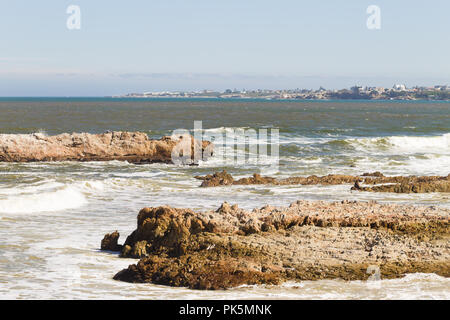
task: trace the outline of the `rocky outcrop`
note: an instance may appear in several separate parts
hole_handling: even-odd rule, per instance
[[[255,185],[260,184],[283,185],[316,185],[314,184],[330,185],[354,183],[357,180],[362,180],[361,177],[357,177],[349,175],[344,175],[332,174],[320,177],[314,175],[306,177],[293,177],[282,179],[278,179],[267,176],[263,176],[255,173],[252,177],[235,180],[231,175],[224,170],[224,171],[204,176],[195,176],[196,179],[203,180],[201,187],[211,187],[227,185]]]
[[[373,186],[361,186],[357,180],[351,190],[378,192],[410,193],[448,192],[450,192],[450,174],[447,176],[395,176],[389,177],[381,176],[365,178],[364,180],[364,184]]]
[[[348,280],[368,279],[367,268],[374,265],[380,268],[381,276],[385,278],[396,278],[412,272],[430,272],[450,277],[450,210],[433,207],[421,207],[381,204],[374,202],[326,202],[298,201],[287,207],[277,207],[267,206],[249,211],[224,202],[216,211],[196,212],[189,209],[179,209],[166,206],[142,209],[138,214],[137,229],[127,238],[121,251],[121,257],[140,258],[139,262],[116,274],[113,279],[131,282],[145,282],[175,286],[184,286],[197,289],[223,289],[244,284],[275,284],[288,280],[310,280],[340,278]]]
[[[281,179],[260,175],[255,173],[252,177],[235,180],[226,170],[209,175],[203,176],[196,176],[195,178],[203,181],[200,187],[210,187],[234,185],[256,185],[260,184],[281,185],[314,185],[318,184],[323,185],[353,184],[350,190],[380,192],[411,193],[445,192],[450,192],[450,174],[447,176],[392,176],[388,177],[379,172],[369,173],[365,173],[359,176],[331,174],[326,176],[292,177]],[[368,185],[370,186],[362,186],[362,184]]]
[[[189,135],[163,137],[159,140],[151,140],[144,132],[122,132],[109,132],[101,134],[75,133],[70,134],[66,133],[54,136],[48,136],[40,133],[30,134],[0,134],[0,161],[7,162],[67,161],[97,161],[124,160],[134,163],[151,163],[155,162],[172,163],[172,153],[176,154],[178,160],[194,160],[194,150],[199,150],[203,152],[196,158],[205,159],[213,153],[213,145],[207,141],[198,141]]]
[[[213,174],[208,175],[204,176],[196,176],[193,178],[203,181],[201,185],[201,187],[212,187],[228,185],[233,185],[235,182],[234,178],[224,170],[221,172],[216,172]]]
[[[118,244],[118,240],[120,236],[120,235],[116,230],[115,232],[108,234],[105,235],[101,242],[101,250],[114,251],[120,251],[122,248],[122,246]]]

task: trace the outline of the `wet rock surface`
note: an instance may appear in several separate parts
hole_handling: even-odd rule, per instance
[[[256,173],[251,177],[235,180],[226,170],[205,176],[196,176],[195,178],[203,181],[200,187],[211,187],[231,185],[255,185],[260,184],[283,185],[293,185],[297,184],[304,185],[313,185],[318,184],[329,185],[353,183],[362,178],[349,175],[338,175],[333,174],[320,177],[315,175],[306,177],[293,177],[282,179],[278,179],[267,176],[262,176]]]
[[[139,262],[117,273],[113,279],[131,282],[143,282],[200,289],[223,289],[246,284],[276,284],[288,280],[310,280],[339,278],[347,280],[368,279],[367,267],[379,266],[382,278],[400,277],[407,273],[419,272],[436,273],[446,277],[450,276],[450,210],[441,208],[392,205],[373,202],[350,202],[298,201],[287,207],[266,206],[250,211],[244,210],[235,205],[224,203],[215,211],[198,212],[188,209],[179,209],[166,206],[142,209],[138,214],[137,229],[127,238],[121,251],[121,257],[140,258]]]
[[[204,176],[195,176],[196,179],[202,180],[201,187],[211,187],[237,185],[261,185],[265,184],[272,185],[328,185],[353,184],[352,190],[359,191],[382,192],[409,193],[450,192],[450,174],[446,176],[384,176],[381,172],[365,173],[359,176],[332,174],[325,176],[291,177],[282,179],[266,176],[262,176],[256,173],[251,177],[235,180],[229,173],[224,171]]]
[[[156,162],[171,163],[173,150],[182,155],[184,151],[191,149],[190,158],[194,157],[194,149],[203,151],[203,160],[212,154],[213,145],[207,141],[196,141],[191,135],[171,136],[165,136],[158,140],[149,139],[146,133],[140,132],[118,132],[107,132],[102,134],[74,133],[70,134],[66,133],[53,136],[49,136],[40,133],[30,134],[0,134],[0,161],[9,162],[67,161],[100,161],[121,160],[133,163],[151,163]]]
[[[122,248],[122,246],[118,244],[118,240],[120,236],[120,235],[116,230],[115,232],[108,234],[105,235],[101,242],[101,250],[116,251],[120,251]]]
[[[448,192],[450,192],[450,174],[447,176],[394,176],[390,177],[382,176],[368,177],[364,179],[363,183],[370,186],[363,186],[356,184],[351,190],[378,192],[410,193]]]

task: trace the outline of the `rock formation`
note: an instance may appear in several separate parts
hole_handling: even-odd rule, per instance
[[[244,284],[276,284],[288,280],[310,280],[340,278],[348,280],[363,280],[369,277],[367,270],[369,266],[379,266],[382,278],[402,277],[405,273],[420,272],[436,273],[446,277],[450,276],[450,210],[433,207],[421,207],[381,204],[374,202],[326,202],[298,201],[287,207],[277,207],[267,206],[249,211],[224,203],[217,211],[195,212],[189,209],[178,209],[167,206],[141,209],[137,218],[137,229],[127,238],[121,251],[121,257],[140,258],[139,262],[117,273],[113,279],[131,282],[145,282],[175,286],[185,286],[197,289],[223,289]]]
[[[101,242],[101,250],[116,251],[120,251],[122,248],[122,246],[118,244],[118,240],[120,236],[120,235],[116,230],[115,232],[108,234],[106,234]]]
[[[314,175],[306,177],[293,177],[282,179],[278,179],[267,176],[263,176],[255,173],[252,177],[236,180],[228,173],[225,170],[221,172],[215,172],[214,174],[203,176],[195,176],[196,179],[203,180],[201,187],[212,187],[226,185],[250,185],[261,184],[284,185],[313,185],[318,184],[329,185],[353,183],[357,180],[362,180],[361,178],[349,175],[330,174],[326,176],[320,177]]]
[[[450,174],[447,176],[394,176],[390,177],[382,176],[368,177],[363,180],[364,184],[373,186],[364,187],[357,183],[350,190],[377,192],[411,193],[447,192],[450,192]]]
[[[194,156],[194,150],[201,150],[200,159],[205,159],[213,153],[213,144],[207,141],[197,141],[190,135],[163,137],[159,140],[150,140],[146,134],[141,132],[108,132],[101,134],[77,133],[70,134],[66,133],[54,136],[48,136],[40,133],[30,134],[0,134],[0,161],[7,162],[65,161],[97,161],[124,160],[134,163],[151,163],[155,162],[172,163],[172,153],[176,154],[179,161],[192,160]]]
[[[450,192],[450,174],[446,176],[394,176],[388,177],[379,172],[369,173],[365,173],[359,176],[332,174],[325,176],[291,177],[282,179],[277,179],[272,177],[264,176],[255,173],[252,177],[235,180],[227,171],[224,171],[204,176],[196,176],[195,178],[203,181],[200,187],[210,187],[234,185],[255,185],[259,184],[282,185],[314,185],[318,184],[323,185],[354,184],[351,190],[379,192],[414,193],[441,192]],[[360,184],[371,185],[366,187]]]

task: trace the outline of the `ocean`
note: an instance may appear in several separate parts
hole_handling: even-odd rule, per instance
[[[279,159],[268,158],[263,164],[252,160],[252,141],[237,151],[245,154],[250,161],[237,164],[222,157],[228,147],[219,148],[212,158],[195,166],[156,164],[137,165],[121,162],[0,163],[0,299],[109,299],[312,299],[389,299],[433,298],[450,299],[450,280],[433,274],[411,274],[401,279],[382,280],[375,284],[362,281],[323,280],[284,284],[280,286],[246,286],[224,291],[200,291],[147,284],[130,284],[112,280],[113,274],[138,260],[121,258],[117,255],[98,251],[104,234],[117,230],[121,233],[120,243],[135,229],[137,212],[143,207],[165,205],[190,208],[197,210],[216,209],[225,201],[250,210],[267,204],[284,206],[299,199],[316,200],[374,200],[383,202],[450,207],[450,195],[445,193],[403,194],[351,192],[349,185],[327,186],[271,186],[263,185],[199,188],[200,182],[193,177],[225,169],[236,178],[249,176],[256,172],[279,177],[336,174],[357,174],[379,171],[386,175],[449,175],[450,160],[450,102],[346,101],[293,101],[186,99],[67,98],[0,98],[0,133],[29,133],[40,132],[52,135],[67,132],[144,131],[152,138],[171,135],[174,129],[193,130],[195,121],[201,121],[205,138],[220,134],[234,136],[241,130],[279,129]],[[269,171],[274,160],[278,162],[278,171]]]

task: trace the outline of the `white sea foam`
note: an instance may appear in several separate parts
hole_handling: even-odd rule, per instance
[[[64,184],[53,180],[47,180],[45,181],[41,181],[27,185],[23,186],[10,187],[6,187],[0,188],[0,196],[4,195],[9,196],[19,195],[27,193],[37,193],[50,191],[64,186]]]
[[[68,209],[78,208],[88,203],[88,196],[94,194],[102,193],[105,189],[110,189],[114,184],[112,179],[100,180],[90,180],[74,181],[71,179],[64,182],[56,181],[52,179],[48,179],[34,183],[25,186],[21,185],[14,187],[6,187],[0,188],[0,213],[11,214],[53,212]]]
[[[448,175],[450,172],[450,155],[431,154],[427,154],[422,158],[418,158],[413,156],[409,156],[409,158],[406,162],[406,169],[413,174],[424,175]]]
[[[132,178],[151,178],[161,176],[165,175],[164,174],[163,172],[148,172],[139,171],[135,172],[117,173],[113,173],[113,175],[117,177]]]
[[[40,192],[20,194],[9,196],[5,199],[0,199],[0,213],[13,214],[29,213],[50,212],[75,208],[79,207],[87,203],[87,199],[81,191],[74,187],[67,186],[62,188],[51,191]]]
[[[100,191],[106,190],[105,189],[105,181],[93,180],[89,180],[91,181],[82,181],[75,184],[78,190],[85,192]]]
[[[450,163],[450,155],[430,154],[425,154],[423,155],[407,155],[397,159],[397,157],[378,157],[371,155],[365,157],[361,157],[354,162],[355,168],[348,174],[360,174],[362,170],[363,172],[381,171],[388,175],[440,175],[445,176],[450,173],[449,165]],[[337,167],[336,170],[342,173],[342,168]]]
[[[355,147],[357,150],[364,151],[375,152],[379,153],[380,151],[390,153],[410,153],[408,154],[417,153],[427,153],[446,154],[450,154],[450,133],[438,136],[395,136],[371,138],[367,138],[351,139],[345,140]]]
[[[315,164],[322,163],[323,160],[322,159],[317,157],[318,158],[306,158],[297,160],[301,163],[310,164]]]

